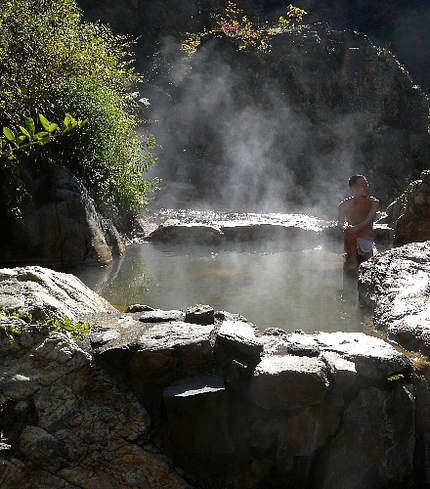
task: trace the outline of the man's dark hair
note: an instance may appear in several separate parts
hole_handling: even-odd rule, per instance
[[[349,180],[349,187],[352,188],[355,186],[356,186],[358,180],[362,178],[365,179],[367,178],[363,175],[353,175]]]

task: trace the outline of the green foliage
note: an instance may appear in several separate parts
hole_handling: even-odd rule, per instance
[[[20,335],[23,330],[29,328],[25,324],[24,328],[16,326],[12,324],[0,324],[0,334],[5,335],[8,339],[11,344],[16,337]],[[22,320],[27,323],[31,323],[32,319],[33,319],[31,314],[26,312],[22,313],[18,313],[13,311],[9,311],[6,309],[0,308],[0,316],[7,317],[14,317]]]
[[[25,186],[21,178],[19,167],[19,162],[16,158],[17,151],[22,151],[34,146],[42,146],[54,140],[59,136],[63,136],[74,129],[82,127],[87,121],[76,120],[69,114],[65,115],[62,126],[51,122],[41,114],[39,114],[39,121],[42,128],[36,132],[36,123],[32,117],[25,117],[16,130],[7,127],[3,127],[3,134],[0,138],[0,174],[2,177],[2,183],[0,188],[3,186],[2,199],[8,209],[20,204],[23,197],[26,193]]]
[[[113,35],[109,28],[98,23],[85,23],[81,21],[81,13],[74,0],[4,0],[0,12],[0,71],[3,89],[0,89],[0,107],[4,110],[3,117],[7,117],[8,123],[17,124],[17,117],[24,109],[46,114],[50,117],[52,112],[58,110],[57,88],[74,76],[91,75],[103,84],[125,94],[136,79],[131,70],[127,70],[125,60],[128,56],[129,41],[123,36],[117,37]]]
[[[0,158],[6,157],[10,160],[14,159],[16,151],[35,145],[43,146],[59,136],[64,135],[73,129],[83,126],[87,121],[75,120],[70,114],[66,114],[61,128],[57,123],[49,123],[48,119],[39,113],[39,119],[42,126],[43,130],[36,132],[36,125],[33,117],[26,117],[18,127],[18,131],[16,132],[8,127],[3,127],[3,137],[0,137]]]
[[[66,316],[61,320],[55,317],[51,317],[43,323],[37,322],[33,323],[33,316],[27,312],[19,313],[0,308],[0,316],[9,317],[14,317],[22,320],[28,323],[22,329],[12,325],[8,325],[0,329],[0,332],[4,332],[8,336],[10,340],[22,333],[24,331],[28,331],[30,324],[38,329],[42,329],[46,325],[53,329],[56,329],[64,333],[70,334],[74,338],[80,339],[82,341],[84,339],[84,335],[88,334],[92,328],[96,326],[96,323],[80,322],[76,322],[67,316]]]
[[[399,373],[400,374],[394,374],[390,375],[387,379],[389,382],[394,382],[392,383],[398,382],[402,383],[406,380],[405,379],[404,375]]]
[[[156,161],[151,151],[155,146],[155,139],[144,131],[139,133],[136,127],[136,121],[130,97],[124,97],[110,87],[105,86],[92,77],[80,77],[71,79],[61,87],[59,95],[68,111],[81,114],[88,122],[82,130],[70,135],[61,147],[55,158],[59,162],[70,168],[83,182],[101,210],[111,218],[125,219],[124,212],[135,216],[148,202],[148,195],[157,188],[157,180],[144,180],[144,174]]]
[[[74,338],[80,339],[81,341],[84,339],[84,335],[88,334],[95,325],[87,322],[84,323],[80,322],[75,322],[68,317],[66,315],[62,321],[56,318],[51,318],[47,320],[46,324],[50,326],[63,332],[67,332]]]
[[[285,16],[281,16],[276,24],[272,26],[265,25],[261,26],[253,23],[235,3],[229,0],[226,7],[223,11],[211,14],[211,16],[215,23],[214,29],[206,30],[200,33],[188,33],[186,38],[182,41],[181,46],[190,56],[196,51],[204,36],[220,32],[229,37],[233,38],[237,45],[238,50],[242,50],[249,47],[264,51],[270,50],[270,37],[286,31],[290,32],[299,30],[302,24],[304,15],[306,15],[306,11],[290,4],[287,8]]]
[[[33,317],[31,313],[25,312],[19,313],[15,311],[10,311],[6,309],[2,308],[0,308],[0,316],[9,317],[14,317],[18,319],[20,319],[28,323],[30,323],[33,321]]]
[[[156,188],[156,182],[145,182],[142,175],[156,161],[151,152],[154,146],[153,138],[138,134],[142,123],[138,115],[135,88],[140,78],[130,66],[132,41],[128,37],[114,35],[109,27],[98,23],[83,22],[75,0],[3,0],[0,11],[0,127],[5,127],[2,151],[7,156],[16,150],[16,145],[25,149],[25,157],[40,167],[51,161],[65,165],[88,185],[90,194],[111,218],[113,208],[117,215],[133,217],[148,200],[148,193]],[[80,120],[89,120],[84,131],[76,131],[73,137],[59,138],[45,149],[39,147],[53,139],[48,135],[57,134],[53,124],[43,129],[50,134],[43,135],[43,131],[34,132],[21,119],[28,122],[43,113],[48,120],[61,120],[65,113],[70,113]],[[0,158],[0,190],[3,194],[18,188],[22,196],[26,190],[19,183],[19,160],[13,167]]]

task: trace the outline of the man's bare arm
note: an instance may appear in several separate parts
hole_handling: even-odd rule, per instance
[[[340,230],[342,230],[344,226],[346,217],[346,208],[345,201],[343,201],[339,204],[338,209],[338,220],[337,225]]]
[[[353,226],[355,232],[364,229],[374,222],[374,220],[377,212],[379,208],[379,201],[376,199],[372,199],[372,202],[371,207],[367,215],[365,220]]]

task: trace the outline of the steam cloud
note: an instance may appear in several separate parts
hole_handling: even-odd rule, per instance
[[[404,189],[391,189],[392,182],[383,180],[377,170],[378,165],[386,167],[386,172],[404,170],[399,167],[399,152],[410,148],[399,149],[398,139],[405,138],[397,131],[385,129],[383,107],[371,91],[367,101],[360,106],[350,107],[344,93],[335,93],[342,83],[350,94],[362,90],[358,63],[353,59],[355,52],[344,54],[342,71],[317,66],[313,72],[309,67],[317,60],[304,60],[278,48],[277,59],[271,57],[255,66],[245,56],[234,53],[234,48],[217,39],[208,42],[194,55],[190,72],[184,72],[183,54],[179,53],[176,42],[166,38],[162,51],[170,66],[170,85],[147,96],[155,87],[147,86],[142,94],[151,100],[151,118],[160,120],[150,128],[163,150],[154,172],[163,178],[167,186],[163,196],[168,207],[190,205],[190,199],[196,199],[195,207],[214,207],[219,210],[262,212],[305,212],[334,220],[338,202],[349,193],[347,182],[351,174],[367,173],[375,195],[388,199],[398,195]],[[345,80],[334,79],[343,74]],[[264,67],[271,62],[275,67]],[[332,61],[329,57],[320,63]],[[291,79],[285,80],[286,73]]]

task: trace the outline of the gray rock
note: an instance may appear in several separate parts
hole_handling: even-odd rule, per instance
[[[386,342],[379,338],[361,333],[343,333],[339,332],[329,333],[322,332],[315,335],[315,339],[323,350],[339,353],[346,359],[354,363],[357,373],[368,379],[375,380],[384,380],[394,374],[411,372],[413,368],[411,361],[403,354]]]
[[[139,316],[139,321],[144,322],[150,323],[154,323],[170,321],[184,321],[185,317],[185,312],[178,310],[170,310],[168,311],[157,309],[153,310],[149,310],[145,311]]]
[[[272,356],[264,357],[256,368],[250,386],[250,392],[252,401],[262,408],[276,411],[288,410],[307,407],[321,402],[327,394],[329,389],[329,384],[324,363],[315,358],[288,355],[286,356]]]
[[[185,321],[190,323],[205,324],[214,324],[215,320],[214,313],[214,309],[209,305],[199,305],[187,309],[185,317]]]
[[[173,442],[182,449],[185,453],[200,457],[204,455],[219,454],[226,454],[235,452],[235,447],[229,432],[228,422],[229,406],[229,401],[222,376],[208,376],[190,381],[179,381],[165,388],[163,392],[163,397],[167,410],[167,414],[172,431]]]
[[[174,221],[167,221],[155,230],[148,235],[147,239],[152,240],[173,240],[177,242],[210,243],[218,243],[222,238],[222,232],[217,228],[210,225],[181,223]]]
[[[0,269],[0,303],[2,308],[11,312],[31,314],[34,319],[44,320],[53,317],[63,320],[66,316],[75,321],[94,313],[103,312],[112,312],[116,309],[104,299],[83,284],[79,279],[72,275],[53,271],[49,269],[35,266],[10,269]]]
[[[320,486],[325,489],[340,487],[355,489],[366,487],[386,487],[391,481],[402,482],[412,470],[415,441],[415,428],[414,424],[415,408],[413,387],[398,383],[393,391],[385,391],[372,387],[363,389],[347,408],[344,414],[343,421],[340,431],[335,437],[330,447],[329,455],[319,476]]]
[[[112,329],[106,328],[95,328],[89,336],[90,343],[92,348],[98,348],[113,340],[117,339],[121,334],[117,331]]]
[[[429,307],[428,302],[430,286],[430,241],[419,243],[410,243],[397,248],[386,250],[360,266],[358,282],[360,301],[367,310],[367,314],[372,315],[374,327],[390,338],[408,349],[420,348],[425,353],[429,352],[428,345],[429,323]]]
[[[236,358],[248,360],[259,356],[263,350],[263,344],[261,340],[256,337],[256,329],[251,325],[243,321],[231,320],[226,320],[222,322],[216,336],[214,350],[219,357],[224,358]]]
[[[143,304],[135,304],[127,306],[127,307],[124,312],[129,313],[141,312],[146,311],[154,311],[155,309],[150,306]]]
[[[2,372],[2,380],[0,384],[1,438],[8,440],[10,452],[0,454],[0,481],[3,488],[47,489],[52,487],[70,489],[75,487],[90,488],[142,487],[156,489],[190,487],[171,469],[167,457],[157,454],[149,442],[150,420],[146,411],[130,392],[121,387],[100,368],[94,365],[90,356],[79,348],[68,336],[57,332],[23,330],[14,341],[0,335],[0,368]],[[20,341],[19,357],[16,354],[15,341]]]
[[[112,250],[119,254],[125,250],[117,231],[112,225],[105,230],[92,200],[79,180],[65,167],[55,165],[35,179],[28,173],[27,178],[27,191],[33,198],[24,201],[20,206],[21,218],[16,223],[8,243],[7,251],[2,258],[3,262],[34,262],[46,264],[50,266],[68,266],[85,263],[94,263],[107,264],[113,260]],[[106,240],[108,236],[110,245]]]
[[[319,332],[312,334],[290,333],[278,340],[269,337],[264,338],[267,352],[274,355],[284,355],[288,353],[298,351],[302,354],[307,351],[311,352],[313,357],[315,352],[319,351],[322,358],[328,359],[328,365],[335,359],[332,353],[339,355],[337,362],[342,361],[342,370],[346,369],[345,375],[349,376],[354,371],[367,379],[384,380],[392,374],[409,372],[413,370],[412,364],[408,358],[382,339],[361,333],[328,332]],[[353,362],[354,368],[348,362]]]
[[[321,235],[319,230],[309,229],[302,227],[304,223],[298,223],[290,225],[285,225],[274,223],[250,223],[244,222],[240,223],[230,222],[221,225],[221,230],[227,240],[232,240],[237,242],[260,241],[279,241],[288,242],[290,248],[294,248],[294,242],[298,242],[298,246],[302,249],[305,242],[305,247],[312,247],[321,242]]]
[[[130,332],[128,327],[116,329],[121,333],[118,338],[104,346],[98,354],[99,358],[107,365],[123,371],[137,379],[151,379],[158,382],[162,379],[171,377],[175,370],[183,371],[188,369],[199,368],[210,363],[213,357],[210,339],[213,327],[205,325],[199,325],[182,322],[163,322],[159,324],[149,326],[143,326],[139,329]]]
[[[420,179],[409,184],[404,193],[400,196],[389,206],[387,210],[391,223],[394,228],[394,236],[393,241],[395,245],[400,245],[415,242],[425,241],[430,239],[430,170],[426,170],[421,173]]]

